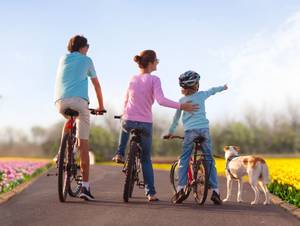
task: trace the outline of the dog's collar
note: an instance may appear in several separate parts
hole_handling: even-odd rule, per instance
[[[238,178],[234,176],[231,172],[229,168],[229,163],[234,159],[240,156],[238,155],[233,155],[229,157],[226,162],[226,168],[225,168],[232,178],[237,179],[238,179]]]
[[[234,155],[230,156],[227,160],[227,164],[228,163],[234,159],[235,158],[240,156],[238,155]]]

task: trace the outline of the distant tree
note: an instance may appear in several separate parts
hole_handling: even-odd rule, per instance
[[[33,139],[34,143],[39,144],[41,144],[44,140],[47,133],[46,129],[42,127],[38,126],[35,126],[31,128],[31,132]]]

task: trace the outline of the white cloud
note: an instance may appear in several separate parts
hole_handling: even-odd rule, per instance
[[[230,59],[230,72],[232,76],[230,84],[233,88],[235,112],[237,113],[247,105],[250,105],[258,109],[264,109],[268,111],[281,111],[287,106],[286,102],[295,102],[300,104],[300,15],[300,11],[293,16],[289,18],[273,33],[260,33],[240,47],[238,52]]]

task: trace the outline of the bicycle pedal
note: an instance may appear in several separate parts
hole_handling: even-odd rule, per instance
[[[75,179],[76,182],[82,182],[82,176],[77,176]]]

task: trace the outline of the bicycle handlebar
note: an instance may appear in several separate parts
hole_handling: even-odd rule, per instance
[[[182,139],[183,141],[184,137],[175,135],[174,136],[166,135],[165,135],[164,134],[163,139]]]
[[[103,115],[103,114],[108,112],[105,110],[100,111],[96,109],[89,109],[90,113],[94,115]]]

